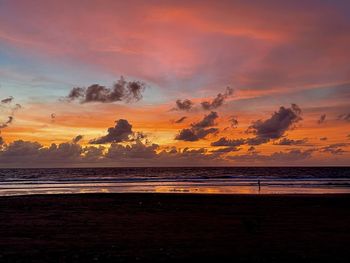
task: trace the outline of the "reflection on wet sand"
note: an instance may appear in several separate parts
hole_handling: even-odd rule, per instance
[[[346,185],[340,185],[336,186],[313,184],[261,184],[259,187],[259,183],[239,184],[229,182],[203,183],[195,182],[134,182],[130,183],[33,183],[29,184],[7,183],[0,184],[0,196],[19,195],[44,194],[65,194],[70,193],[74,194],[81,193],[142,193],[146,192],[163,193],[180,193],[203,194],[315,194],[338,193],[350,193],[350,188]]]

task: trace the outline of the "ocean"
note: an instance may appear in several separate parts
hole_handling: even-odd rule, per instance
[[[0,169],[0,196],[40,194],[100,193],[141,193],[145,192],[162,193],[185,193],[208,194],[305,194],[350,193],[350,168],[346,167],[227,167],[199,168],[194,168],[70,168],[16,169]]]

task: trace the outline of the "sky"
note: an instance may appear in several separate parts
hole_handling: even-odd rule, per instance
[[[229,1],[137,1],[17,0],[0,0],[0,167],[170,166],[299,166],[350,165],[350,2],[346,0],[277,1],[273,0]]]

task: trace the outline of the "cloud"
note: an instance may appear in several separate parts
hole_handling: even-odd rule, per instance
[[[102,162],[104,159],[105,158],[104,153],[105,147],[104,147],[100,145],[98,147],[92,146],[88,146],[83,149],[83,161],[95,163],[96,162]]]
[[[72,160],[77,160],[77,161],[81,159],[82,148],[79,144],[66,142],[58,145],[54,144],[53,144],[48,148],[42,148],[40,152],[44,157],[43,158],[43,159],[47,158],[51,161],[64,161],[69,160],[74,161]]]
[[[325,153],[329,153],[335,155],[340,155],[347,152],[347,151],[342,148],[345,147],[349,146],[349,143],[335,143],[321,148],[320,151]]]
[[[106,157],[112,159],[116,158],[121,159],[149,159],[156,158],[157,154],[156,150],[160,147],[156,144],[152,144],[150,145],[144,144],[139,140],[137,140],[136,143],[130,145],[122,146],[124,145],[115,144],[115,143],[111,145],[106,154]]]
[[[326,137],[321,137],[320,139],[321,141],[325,141],[329,139]]]
[[[308,140],[307,138],[296,140],[285,138],[283,138],[277,142],[274,143],[274,145],[288,146],[297,145],[304,145],[306,144]]]
[[[175,138],[175,140],[192,141],[198,141],[200,138],[197,136],[196,131],[195,131],[192,129],[182,129],[179,133]]]
[[[178,166],[198,164],[209,165],[209,161],[216,160],[216,156],[208,154],[207,150],[203,148],[199,149],[192,149],[186,148],[182,150],[174,148],[170,150],[163,150],[158,153],[159,147],[157,144],[149,143],[143,143],[139,140],[133,141],[131,144],[125,145],[114,143],[107,149],[102,146],[96,147],[94,146],[82,147],[78,144],[69,142],[62,143],[58,145],[52,143],[48,148],[37,142],[18,140],[0,148],[0,167],[61,167],[84,166],[88,165],[93,166],[99,165],[126,166],[149,166],[150,164],[155,166],[164,165]],[[214,163],[220,163],[219,159]]]
[[[350,121],[350,114],[342,114],[338,116],[338,120]]]
[[[191,100],[187,99],[182,100],[178,99],[177,101],[176,99],[176,108],[173,109],[176,110],[188,111],[192,108],[194,104]]]
[[[192,128],[193,127],[197,129],[204,128],[208,127],[215,126],[215,121],[218,117],[218,114],[215,112],[211,112],[211,113],[207,115],[199,122],[192,124]]]
[[[254,146],[250,146],[247,151],[250,152],[256,152],[256,148]]]
[[[0,123],[0,129],[2,129],[8,127],[8,125],[12,123],[13,119],[13,116],[8,116],[8,120],[6,122]]]
[[[188,117],[184,116],[174,122],[177,124],[184,122],[183,121],[187,119],[187,118]]]
[[[11,143],[4,148],[0,153],[0,161],[3,162],[3,167],[10,163],[16,163],[19,165],[25,164],[28,166],[34,165],[38,166],[53,163],[64,163],[77,161],[81,161],[81,156],[82,150],[81,146],[77,144],[68,143],[62,143],[58,145],[52,143],[50,147],[45,147],[38,142],[34,142],[18,140]]]
[[[19,104],[18,103],[13,106],[10,104],[14,101],[14,97],[12,96],[9,97],[1,100],[1,105],[0,105],[2,109],[6,109],[5,110],[9,116],[7,121],[0,123],[0,129],[8,127],[8,125],[12,123],[14,119],[14,116],[17,111],[23,107]]]
[[[56,114],[55,113],[51,113],[50,118],[51,118],[51,122],[55,122],[56,116]]]
[[[211,143],[211,146],[231,146],[235,147],[243,145],[247,142],[246,141],[245,139],[235,139],[231,140],[224,137],[223,137],[216,141]]]
[[[158,161],[163,163],[168,166],[205,166],[222,165],[226,162],[220,158],[220,154],[213,153],[213,154],[209,153],[207,149],[203,148],[195,149],[186,148],[182,149],[171,148],[170,150],[164,150],[158,153]]]
[[[0,146],[4,145],[5,143],[4,139],[0,136]]]
[[[239,123],[237,119],[237,117],[233,116],[231,116],[229,120],[231,124],[232,129],[233,128],[237,128],[237,127]]]
[[[130,136],[133,135],[132,126],[128,121],[124,119],[121,119],[116,121],[116,123],[115,127],[109,127],[107,131],[107,135],[89,141],[90,144],[98,144],[113,143],[117,143],[121,142],[130,141]]]
[[[262,155],[255,151],[251,151],[247,154],[231,156],[227,156],[228,159],[242,163],[252,164],[255,163],[260,163],[265,165],[269,165],[274,164],[272,165],[281,164],[288,165],[292,163],[297,163],[301,161],[304,161],[312,157],[312,153],[316,150],[312,149],[306,150],[305,151],[298,149],[294,149],[284,152],[276,152],[269,155]]]
[[[43,146],[37,142],[32,142],[20,140],[18,140],[11,143],[7,146],[5,150],[1,151],[0,157],[0,161],[1,160],[11,161],[13,158],[13,161],[18,161],[26,159],[29,159],[37,157],[39,153],[39,148],[40,150]]]
[[[253,146],[263,144],[268,142],[271,140],[275,140],[280,138],[284,135],[286,131],[292,128],[294,124],[301,120],[301,110],[296,104],[292,104],[290,108],[280,107],[279,111],[274,113],[269,119],[263,121],[259,120],[252,123],[249,127],[247,132],[255,134],[256,136],[252,138],[243,139],[243,138],[231,140],[224,137],[215,142],[211,142],[211,146],[238,146],[246,144]],[[296,140],[292,140],[284,138],[276,143],[276,145],[300,145],[306,143],[308,139]]]
[[[211,101],[205,101],[201,102],[201,105],[204,110],[212,110],[217,108],[223,105],[224,101],[229,97],[233,95],[234,91],[232,88],[228,87],[227,87],[224,93],[220,93]]]
[[[291,162],[295,161],[304,160],[310,158],[312,154],[315,150],[313,149],[305,150],[305,151],[298,149],[292,149],[292,150],[285,152],[279,152],[273,153],[270,157],[270,159],[277,161],[281,161],[286,162],[284,161]]]
[[[319,124],[321,124],[325,122],[326,118],[326,114],[322,114],[317,122]]]
[[[145,83],[138,81],[126,81],[122,76],[113,86],[112,88],[108,88],[104,86],[98,84],[94,84],[86,88],[78,87],[73,88],[70,92],[67,98],[70,101],[78,99],[82,103],[98,102],[105,103],[110,103],[118,101],[123,101],[129,103],[138,101],[142,98],[142,94],[145,89],[146,85]]]
[[[219,130],[215,128],[203,129],[195,129],[191,128],[189,129],[185,129],[181,130],[179,134],[175,137],[175,140],[192,141],[197,141],[206,137],[207,135],[217,133],[218,131]]]
[[[260,164],[263,165],[279,165],[306,164],[304,161],[308,160],[317,149],[310,149],[306,150],[294,149],[287,151],[276,152],[269,155],[261,155],[253,146],[249,148],[247,154],[235,155],[226,155],[229,153],[237,152],[242,149],[234,146],[225,146],[221,148],[209,151],[205,148],[192,149],[190,148],[178,149],[174,147],[162,148],[157,144],[136,140],[130,141],[126,144],[113,143],[107,148],[103,146],[94,146],[82,147],[81,145],[71,142],[66,142],[58,144],[51,144],[48,148],[37,142],[18,140],[7,144],[3,144],[0,148],[0,167],[44,167],[101,166],[187,166],[199,165],[202,166],[227,165],[233,162],[248,165]],[[327,152],[331,149],[348,146],[350,144],[334,144],[321,150]],[[331,153],[339,155],[346,152],[343,150],[336,150]]]
[[[74,143],[78,143],[79,141],[83,139],[83,135],[78,135],[74,138],[73,138],[72,142]]]
[[[271,140],[279,139],[284,135],[286,131],[292,128],[294,124],[301,120],[301,110],[296,104],[292,104],[291,108],[280,107],[279,111],[274,113],[269,119],[263,121],[259,120],[252,123],[249,127],[247,132],[255,134],[256,136],[252,138],[243,139],[243,138],[231,140],[224,137],[221,138],[217,141],[211,143],[211,146],[238,146],[246,144],[253,146],[254,145],[258,145],[269,142]],[[276,143],[276,145],[300,145],[306,143],[308,139],[296,140],[292,140],[284,138]]]
[[[241,148],[238,148],[234,146],[230,146],[230,147],[221,148],[214,150],[211,151],[211,153],[219,154],[223,154],[232,152],[236,152],[241,150]]]
[[[268,142],[273,139],[279,139],[284,135],[287,130],[292,129],[295,124],[301,120],[302,120],[301,115],[301,110],[296,104],[292,104],[290,108],[280,107],[279,111],[273,113],[269,119],[263,121],[263,120],[254,121],[251,126],[250,125],[247,131],[256,135],[256,138],[251,138],[247,140],[248,144],[253,145],[257,145]]]
[[[12,108],[11,109],[11,115],[13,116],[18,110],[22,108],[22,106],[21,105],[17,103],[18,104],[14,104],[16,105]]]
[[[196,123],[191,124],[191,126],[192,127],[181,130],[177,136],[176,135],[175,140],[192,141],[197,141],[204,138],[208,135],[210,134],[214,134],[218,132],[218,128],[207,128],[209,127],[216,126],[215,121],[218,117],[218,114],[215,112],[211,112],[210,114],[206,115],[205,116],[202,120]]]
[[[1,101],[2,104],[8,104],[12,102],[14,98],[15,97],[10,96],[10,97],[3,99]]]

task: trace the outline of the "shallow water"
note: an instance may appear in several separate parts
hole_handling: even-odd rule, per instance
[[[30,169],[0,169],[0,196],[38,194],[88,193],[110,193],[143,192],[177,193],[218,194],[302,194],[350,193],[350,169],[346,167],[324,167],[320,168],[292,167],[275,168],[261,167],[255,168],[245,167],[218,168],[98,168]],[[260,190],[257,182],[260,181]]]

